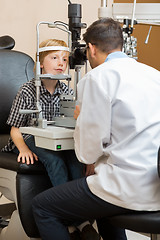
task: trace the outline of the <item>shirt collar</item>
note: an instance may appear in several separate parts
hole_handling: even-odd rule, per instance
[[[62,88],[61,83],[58,79],[55,90],[54,95],[58,94],[62,94]]]
[[[128,58],[128,56],[124,53],[120,51],[116,51],[118,52],[113,52],[108,55],[105,61],[106,62],[113,59],[118,58]]]
[[[56,85],[55,90],[53,94],[54,95],[58,95],[62,94],[62,87],[60,81],[58,80]],[[41,94],[49,94],[47,93],[51,94],[50,93],[45,87],[43,84],[43,82],[41,82],[40,90]],[[34,80],[35,82],[35,79]]]

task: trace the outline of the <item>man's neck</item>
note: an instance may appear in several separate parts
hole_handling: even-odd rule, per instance
[[[116,52],[119,52],[117,51],[121,52],[121,49],[117,48],[117,49],[112,50],[107,53],[103,52],[98,52],[97,57],[97,66],[105,62],[106,59],[109,54]]]

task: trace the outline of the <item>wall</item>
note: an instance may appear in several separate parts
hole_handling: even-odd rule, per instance
[[[60,20],[68,23],[68,0],[0,0],[1,11],[0,18],[0,36],[9,35],[13,37],[16,41],[15,50],[23,51],[30,55],[34,58],[36,49],[36,24],[41,21],[52,21]],[[146,63],[160,70],[160,49],[159,45],[160,41],[160,27],[152,27],[151,34],[147,45],[144,44],[149,28],[149,26],[136,25],[133,35],[138,38],[138,44],[137,48],[138,52],[138,60],[142,62]],[[78,3],[82,4],[82,22],[86,22],[88,26],[89,25],[98,18],[98,9],[101,4],[101,0],[71,0],[72,3]],[[40,27],[41,33],[40,41],[45,39],[49,37],[60,38],[66,38],[66,35],[63,34],[54,30],[48,30],[47,27]],[[160,3],[160,0],[136,0],[139,2]],[[133,2],[133,0],[115,0],[115,2]]]
[[[34,59],[36,48],[36,26],[38,22],[43,21],[49,21],[53,22],[57,20],[63,21],[68,24],[68,0],[0,0],[0,7],[1,11],[0,16],[0,35],[9,35],[13,37],[16,41],[15,50],[23,51],[31,55]],[[98,12],[98,7],[100,7],[101,1],[99,0],[71,0],[72,3],[78,3],[82,4],[82,22],[86,22],[89,26],[93,21],[97,20]],[[44,28],[43,25],[40,29],[41,36],[40,41],[41,41],[49,37],[56,38],[65,38],[67,35],[55,30],[48,30],[46,26]]]

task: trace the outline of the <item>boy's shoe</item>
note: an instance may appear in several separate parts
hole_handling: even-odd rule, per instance
[[[70,239],[73,240],[81,240],[80,233],[80,231],[78,230],[73,231],[75,232],[70,233]]]
[[[97,234],[97,232],[93,226],[88,224],[89,225],[87,225],[82,229],[81,236],[81,240],[100,240],[101,238],[99,234],[98,232]]]

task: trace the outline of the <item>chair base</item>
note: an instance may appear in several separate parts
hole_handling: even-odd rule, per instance
[[[8,226],[3,228],[1,231],[0,236],[0,240],[23,240],[29,240],[29,239],[24,231],[20,220],[18,211],[16,210],[14,210],[11,216]],[[17,209],[16,185],[16,180],[17,172],[16,172],[9,170],[0,168],[0,192],[8,199],[14,202]]]
[[[19,216],[18,212],[16,209],[12,214],[11,218],[9,222],[9,225],[6,227],[2,229],[0,236],[0,240],[23,240],[21,239],[25,240],[29,240],[30,238],[29,239],[23,229]]]
[[[154,240],[158,240],[158,238],[157,234],[151,234],[151,238],[149,239]]]

